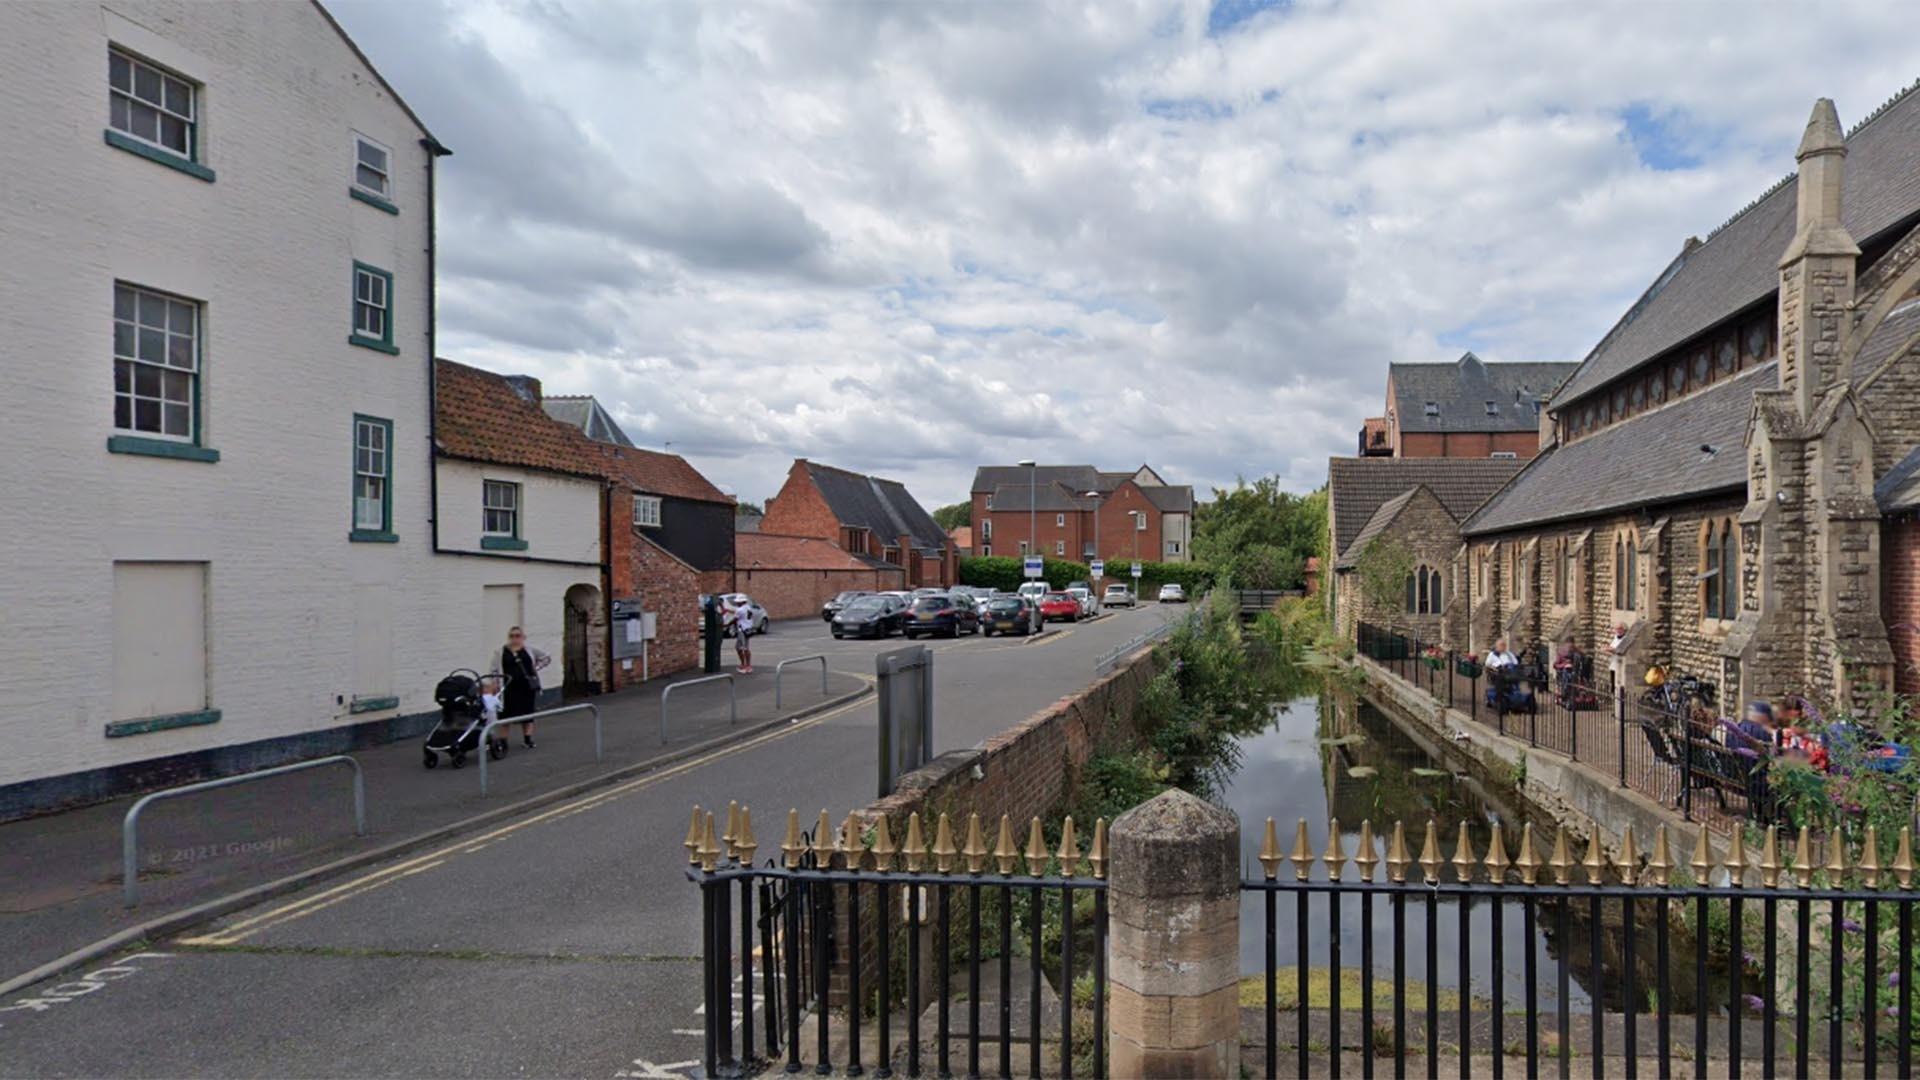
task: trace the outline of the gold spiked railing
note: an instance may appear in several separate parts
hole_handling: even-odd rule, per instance
[[[743,1072],[786,1056],[789,1071],[803,1067],[802,1012],[811,1007],[816,1030],[813,1064],[862,1072],[864,1006],[871,998],[881,1067],[903,1049],[907,1074],[921,1074],[923,984],[936,993],[935,1053],[940,1074],[953,1074],[952,1045],[963,1041],[967,1075],[982,1075],[981,1048],[997,1027],[998,1073],[1013,1076],[1012,1049],[1025,1039],[1029,1073],[1071,1076],[1078,1057],[1094,1076],[1105,1075],[1107,821],[1097,818],[1084,849],[1074,819],[1065,817],[1052,844],[1039,818],[1027,821],[1024,850],[1013,819],[910,814],[897,842],[894,821],[883,815],[850,814],[836,827],[824,808],[806,832],[797,809],[788,811],[778,854],[757,864],[752,810],[730,802],[723,817],[694,806],[684,841],[690,877],[702,886],[705,914],[707,1073]],[[1061,1008],[1056,1032],[1043,1032],[1042,985],[1050,973],[1065,989],[1091,978],[1090,1020],[1076,1040],[1073,1007]],[[905,945],[905,1039],[893,1038],[895,955]],[[954,1034],[954,964],[965,965],[965,1035]],[[1014,1032],[1011,1004],[1021,989],[1027,998],[1028,1030]],[[997,958],[998,995],[982,995],[981,973]],[[1018,960],[1013,937],[1017,923],[1026,931],[1025,956]],[[830,1035],[830,1017],[839,1008],[844,1040]],[[1015,988],[1015,966],[1025,966],[1025,987]],[[1050,943],[1059,953],[1052,972],[1046,968]],[[996,1007],[998,1016],[982,1020],[983,1001]],[[831,1062],[834,1046],[845,1046],[846,1061]],[[1087,938],[1077,942],[1077,917]]]
[[[1763,1073],[1805,1076],[1817,1072],[1912,1075],[1915,875],[1912,829],[1901,829],[1889,860],[1874,829],[1866,828],[1855,858],[1836,840],[1818,861],[1809,829],[1785,838],[1777,826],[1764,830],[1757,858],[1740,831],[1718,847],[1702,828],[1684,866],[1664,824],[1644,856],[1631,826],[1610,846],[1594,835],[1581,847],[1560,827],[1543,846],[1530,823],[1521,828],[1515,850],[1499,822],[1478,830],[1461,821],[1449,858],[1438,823],[1428,820],[1416,856],[1403,823],[1395,821],[1383,845],[1369,820],[1352,836],[1331,820],[1318,846],[1303,818],[1284,848],[1275,821],[1267,819],[1255,857],[1261,870],[1242,887],[1265,896],[1265,1074],[1340,1075],[1342,1054],[1325,1052],[1353,1037],[1342,1025],[1342,1007],[1358,1006],[1365,1076],[1384,1047],[1374,1010],[1389,1007],[1395,1069],[1436,1067],[1444,1046],[1457,1051],[1459,1076],[1480,1068],[1500,1077],[1511,1055],[1516,1073],[1541,1076],[1543,1056],[1566,1076],[1576,1053],[1601,1070],[1696,1076],[1738,1075],[1757,1050]],[[1585,1008],[1586,1046],[1576,1049],[1571,984],[1576,975],[1589,1000],[1605,1003],[1609,1018]],[[1342,967],[1343,926],[1358,907],[1359,972]],[[1281,1068],[1280,1002],[1291,998],[1293,1059]],[[1424,985],[1408,995],[1409,951],[1425,944]],[[1280,902],[1294,908],[1292,957],[1281,956]],[[1375,936],[1376,907],[1391,923],[1384,957]],[[1407,906],[1425,917],[1425,935],[1408,938]],[[1691,985],[1676,995],[1675,969],[1692,960]],[[1691,1025],[1676,1053],[1675,1015]],[[1506,949],[1521,950],[1520,971],[1507,968]],[[1296,981],[1282,993],[1281,975],[1290,960]],[[1458,949],[1444,964],[1439,949],[1446,936]],[[1408,1067],[1410,1039],[1427,1059]],[[1445,996],[1457,998],[1457,1015],[1441,1015]],[[1504,923],[1517,914],[1522,933],[1515,941]],[[1758,1038],[1743,1036],[1742,1024],[1758,1024]],[[1425,1010],[1409,1024],[1409,1002]],[[1542,1017],[1542,991],[1555,1014]]]

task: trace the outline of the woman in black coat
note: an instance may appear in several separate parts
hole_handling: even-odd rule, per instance
[[[501,651],[498,668],[504,686],[501,716],[505,720],[537,712],[538,694],[541,686],[539,672],[550,663],[550,657],[540,650],[527,646],[523,629],[516,626],[510,628],[507,642]],[[520,724],[524,745],[528,748],[534,747],[533,724],[529,722]]]

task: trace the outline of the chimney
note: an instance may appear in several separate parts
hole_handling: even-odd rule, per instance
[[[1791,393],[1802,418],[1811,415],[1822,392],[1838,378],[1838,343],[1844,335],[1846,312],[1854,297],[1854,279],[1859,249],[1842,222],[1842,181],[1847,150],[1833,101],[1823,98],[1816,101],[1796,156],[1798,168],[1796,234],[1781,259],[1778,323],[1781,342],[1778,375],[1780,388]]]
[[[505,381],[509,384],[518,396],[527,401],[536,405],[542,402],[542,385],[539,379],[529,375],[519,374],[504,376]]]

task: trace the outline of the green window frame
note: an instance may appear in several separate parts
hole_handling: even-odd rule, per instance
[[[351,474],[350,523],[349,540],[355,542],[396,542],[392,513],[393,445],[393,421],[355,413],[352,432],[353,458]]]
[[[528,546],[521,533],[522,517],[524,510],[522,485],[517,482],[482,479],[483,511],[481,546],[482,550],[524,551]]]
[[[391,272],[355,260],[352,265],[349,343],[393,355],[400,353],[393,343],[393,276]]]

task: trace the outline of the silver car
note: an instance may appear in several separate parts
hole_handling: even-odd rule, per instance
[[[1136,599],[1130,589],[1122,583],[1114,582],[1106,586],[1101,600],[1102,606],[1113,607],[1125,606],[1130,608],[1136,606]]]

